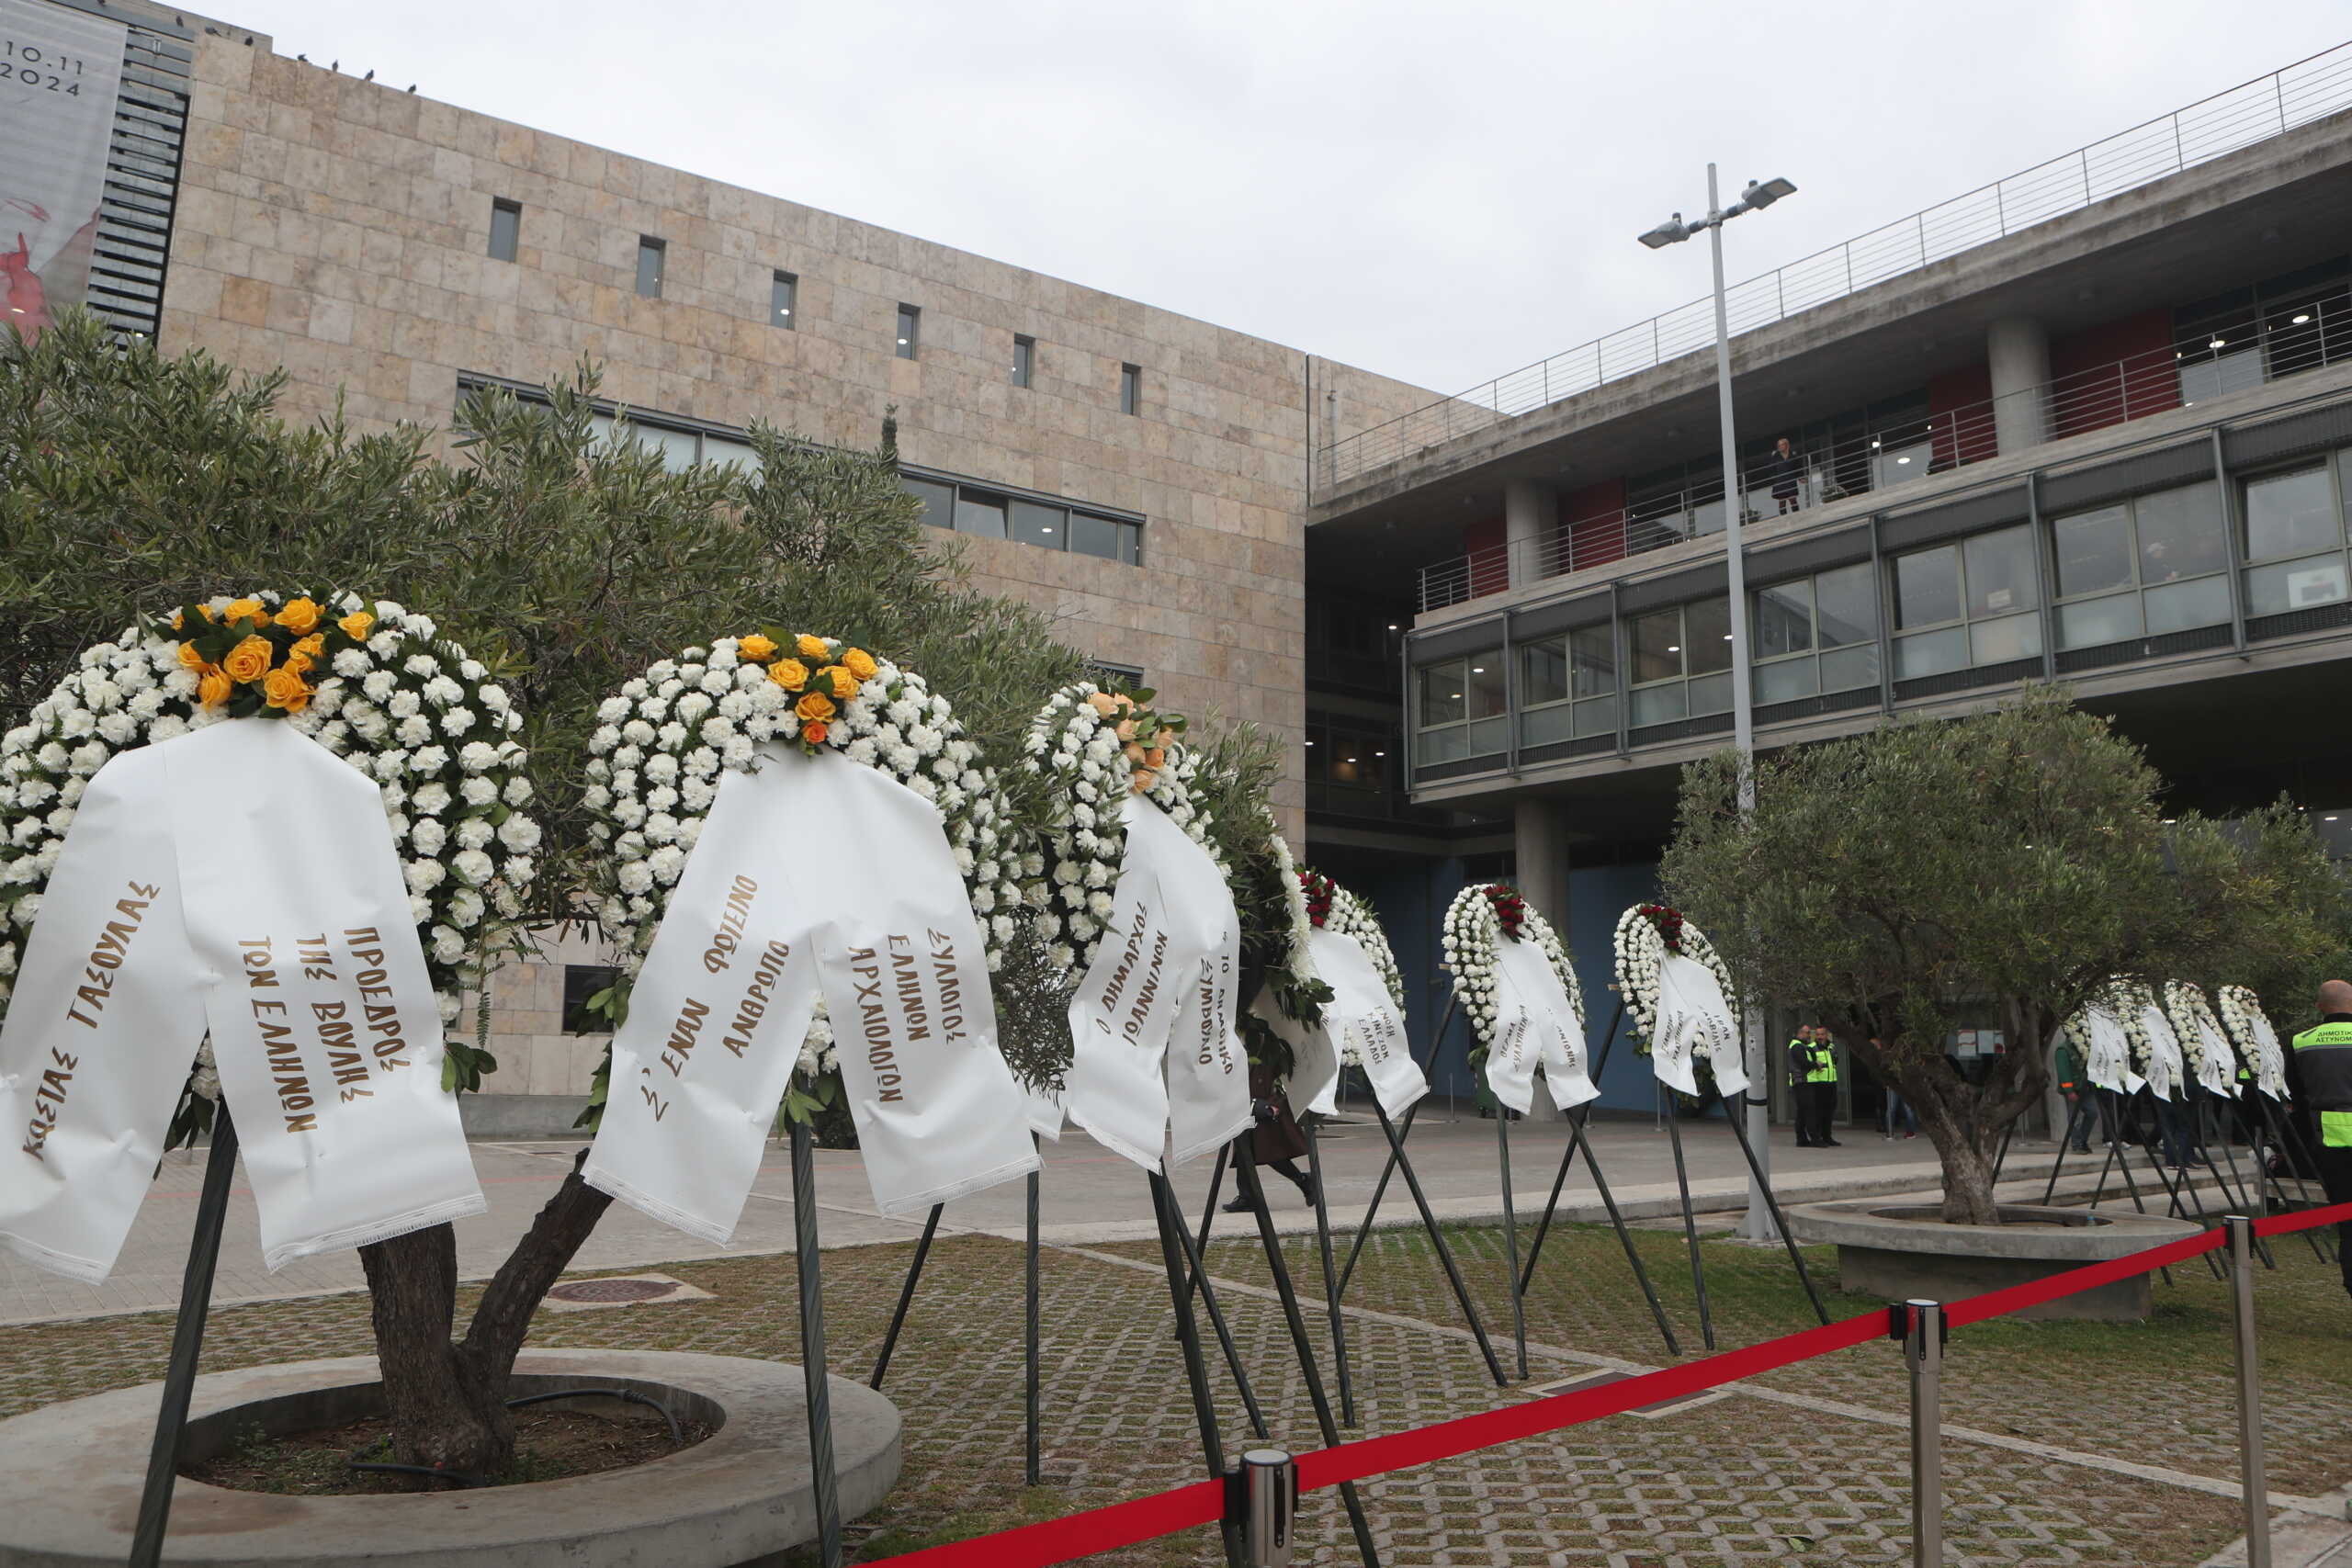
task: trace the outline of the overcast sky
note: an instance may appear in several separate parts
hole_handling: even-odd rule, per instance
[[[922,236],[1450,391],[1699,297],[1708,286],[1703,246],[1644,251],[1633,237],[1673,210],[1703,210],[1705,162],[1719,160],[1727,186],[1785,175],[1801,194],[1726,231],[1733,279],[1755,274],[2344,41],[2352,32],[2344,0],[2001,0],[1743,6],[1696,0],[1160,0],[1156,4],[878,0],[216,0],[217,13],[275,35],[277,47],[468,107]]]

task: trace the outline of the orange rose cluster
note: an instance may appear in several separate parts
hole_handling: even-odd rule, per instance
[[[1114,730],[1132,768],[1132,792],[1146,794],[1156,783],[1159,772],[1166,763],[1168,748],[1173,743],[1183,725],[1182,718],[1161,716],[1143,705],[1136,697],[1124,692],[1104,693],[1097,691],[1085,699],[1105,720],[1114,721]]]
[[[261,598],[238,598],[216,612],[202,604],[188,604],[174,616],[171,630],[178,636],[177,660],[198,677],[198,701],[208,710],[225,710],[228,716],[285,716],[304,711],[316,693],[312,671],[343,650],[364,645],[374,625],[374,615],[363,610],[331,620],[320,604],[305,594],[286,601],[273,610]]]
[[[793,710],[800,724],[799,739],[808,752],[826,743],[840,709],[880,668],[876,657],[863,649],[833,639],[803,634],[792,639],[788,655],[780,637],[755,633],[739,640],[737,652],[743,661],[765,666],[770,679],[793,699]]]

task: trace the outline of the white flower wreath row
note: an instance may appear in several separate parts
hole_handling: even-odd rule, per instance
[[[2253,1068],[2256,1083],[2269,1092],[2272,1087],[2283,1085],[2283,1050],[2256,994],[2247,987],[2233,985],[2219,987],[2216,993],[2221,1026],[2244,1060]]]
[[[2218,1081],[2233,1082],[2236,1063],[2228,1047],[2221,1024],[2201,987],[2175,979],[2165,984],[2163,1008],[2184,1051],[2192,1081],[2202,1083],[2211,1077]],[[2222,1042],[2219,1063],[2210,1061],[2209,1039]]]
[[[1491,1046],[1497,1028],[1496,985],[1499,943],[1512,940],[1535,942],[1562,982],[1579,1025],[1584,1016],[1584,1002],[1569,954],[1547,921],[1514,891],[1500,885],[1473,885],[1463,889],[1451,903],[1442,920],[1443,966],[1453,976],[1455,990],[1478,1042]],[[1520,933],[1516,939],[1509,934],[1495,904],[1498,897],[1519,900]]]
[[[1143,794],[1204,848],[1223,875],[1230,873],[1210,835],[1211,819],[1192,802],[1191,785],[1203,768],[1200,754],[1179,739],[1148,749],[1161,752],[1159,766],[1139,769],[1126,749],[1157,738],[1136,736],[1130,714],[1143,711],[1088,681],[1057,691],[1034,718],[1025,740],[1024,768],[1054,776],[1056,814],[1047,829],[1039,867],[1046,882],[1030,894],[1030,901],[1043,910],[1051,964],[1068,973],[1088,968],[1112,911],[1114,893],[1125,853],[1124,804],[1143,776]]]
[[[604,849],[598,919],[628,976],[639,970],[713,804],[723,770],[751,771],[761,746],[775,743],[820,745],[890,776],[938,807],[995,969],[1014,932],[1024,877],[1042,874],[1042,861],[1020,852],[992,770],[983,765],[946,699],[932,692],[921,675],[829,639],[725,637],[653,664],[601,705],[586,768],[592,835]],[[825,717],[805,720],[800,710],[824,666],[842,667],[852,652],[856,669],[872,671],[844,693],[825,690]],[[798,1072],[813,1079],[836,1066],[831,1030],[820,1008],[800,1053]]]
[[[1660,906],[1636,905],[1623,911],[1612,935],[1613,964],[1619,991],[1625,1003],[1637,1049],[1647,1055],[1655,1026],[1663,964],[1670,951],[1657,921],[1647,911]],[[1679,954],[1702,964],[1713,974],[1727,1004],[1737,1013],[1740,1003],[1725,964],[1716,949],[1694,923],[1680,921]]]
[[[2163,1018],[2163,1009],[2151,987],[2142,981],[2119,977],[2110,987],[2105,1002],[2120,1022],[2128,1041],[2130,1070],[2136,1076],[2169,1091],[2181,1087],[2173,1078],[2174,1055],[2160,1056],[2148,1021],[2149,1009]]]
[[[386,600],[370,604],[345,593],[315,606],[362,634],[311,672],[312,692],[300,710],[254,722],[285,722],[378,783],[444,1021],[457,1018],[462,991],[479,985],[484,957],[504,939],[535,873],[541,829],[523,810],[532,797],[523,747],[510,738],[521,723],[505,693],[460,647],[439,639],[434,621]],[[199,701],[200,672],[181,659],[181,640],[160,622],[84,649],[75,669],[0,744],[0,995],[4,1004],[49,879],[88,781],[114,754],[222,721],[226,712]],[[220,595],[203,606],[217,617],[239,604],[257,604],[274,615],[288,607],[285,595],[267,592],[241,602]],[[188,1089],[208,1100],[218,1096],[209,1046],[200,1050]]]

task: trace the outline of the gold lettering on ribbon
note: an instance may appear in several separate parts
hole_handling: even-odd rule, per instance
[[[254,996],[250,1002],[288,1134],[318,1131],[311,1086],[300,1056],[300,1041],[292,1025],[278,1021],[289,1015],[288,1004],[281,999]],[[238,941],[249,991],[280,988],[271,937],[264,936]]]
[[[117,975],[129,957],[130,942],[142,926],[145,909],[160,894],[160,886],[127,881],[127,895],[117,901],[112,917],[105,921],[86,959],[82,978],[66,1008],[66,1018],[94,1030],[115,987]],[[79,1055],[52,1046],[51,1066],[45,1067],[33,1097],[34,1109],[27,1125],[21,1149],[45,1163],[45,1141],[57,1124],[79,1064]]]

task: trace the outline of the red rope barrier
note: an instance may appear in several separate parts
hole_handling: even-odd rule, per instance
[[[1878,1311],[1635,1377],[1301,1455],[1297,1460],[1301,1492],[1398,1471],[1548,1433],[1723,1385],[1888,1336],[1890,1314]],[[1220,1520],[1224,1506],[1224,1484],[1208,1481],[977,1539],[924,1550],[887,1560],[916,1568],[1039,1568]],[[2136,1253],[1944,1304],[1945,1319],[1955,1326],[1988,1320],[2200,1256],[2226,1246],[2226,1231],[2217,1228]],[[2352,1220],[2352,1202],[2256,1219],[2253,1229],[2266,1237]]]

